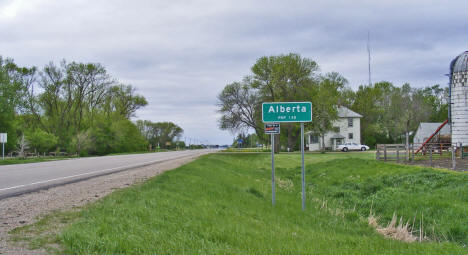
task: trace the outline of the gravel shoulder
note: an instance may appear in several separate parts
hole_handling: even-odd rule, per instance
[[[152,177],[190,162],[206,152],[201,152],[198,154],[154,164],[104,176],[102,176],[79,182],[56,187],[36,192],[8,198],[0,200],[0,254],[47,254],[46,250],[30,250],[16,243],[9,241],[10,237],[8,232],[16,228],[35,223],[40,217],[53,212],[72,210],[95,201],[117,189],[125,188],[134,184],[142,182]]]

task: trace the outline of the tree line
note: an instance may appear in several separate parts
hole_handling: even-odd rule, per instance
[[[150,147],[157,148],[157,142],[164,141],[160,148],[172,148],[169,144],[178,139],[183,132],[182,128],[171,122],[168,128],[166,122],[159,127],[159,123],[153,123],[149,121],[140,121],[134,124],[131,120],[137,110],[147,105],[147,101],[143,96],[136,93],[136,89],[131,85],[121,83],[109,75],[105,67],[98,63],[83,63],[62,61],[59,65],[51,62],[39,70],[37,67],[19,67],[13,60],[0,57],[0,132],[8,133],[7,152],[16,152],[22,156],[27,150],[37,153],[58,152],[83,155],[101,155],[121,152],[144,151]],[[162,128],[171,132],[161,132]],[[149,125],[153,128],[148,131]]]
[[[242,80],[227,84],[218,96],[218,111],[222,114],[219,123],[219,127],[224,130],[228,130],[240,137],[249,138],[245,135],[250,130],[255,131],[255,139],[266,144],[269,138],[264,134],[264,126],[261,119],[261,102],[311,101],[313,106],[313,121],[306,124],[306,129],[312,131],[320,136],[323,142],[325,133],[333,129],[333,122],[338,118],[337,106],[344,106],[362,115],[361,126],[361,132],[362,142],[372,146],[378,143],[389,143],[402,142],[411,139],[410,135],[422,121],[441,122],[447,118],[448,112],[448,106],[447,102],[448,90],[436,85],[420,88],[413,87],[409,84],[404,84],[400,87],[396,86],[389,82],[381,82],[370,85],[360,85],[356,91],[350,88],[347,79],[337,72],[321,73],[318,65],[314,60],[292,53],[287,55],[267,56],[259,58],[251,68],[251,73],[242,78]],[[296,123],[282,123],[279,137],[275,145],[278,150],[281,144],[284,148],[298,149],[300,145],[300,125]]]

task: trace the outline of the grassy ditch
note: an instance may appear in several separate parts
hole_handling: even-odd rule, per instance
[[[466,242],[468,219],[460,215],[467,212],[467,197],[466,175],[416,167],[381,163],[366,159],[373,156],[365,153],[321,154],[307,155],[307,168],[308,198],[306,211],[301,211],[300,192],[300,155],[294,154],[277,155],[277,206],[271,207],[271,196],[269,155],[224,153],[209,155],[173,171],[167,172],[143,184],[116,192],[83,210],[77,220],[58,235],[57,239],[66,254],[462,254],[468,252],[463,246]],[[424,242],[407,243],[385,238],[366,222],[371,208],[383,226],[390,221],[393,214],[424,224]],[[414,229],[420,229],[415,222]]]
[[[390,222],[394,214],[412,226],[413,234],[427,240],[438,241],[449,241],[465,247],[468,243],[468,218],[464,215],[468,214],[468,174],[455,172],[418,167],[389,164],[359,159],[349,159],[347,160],[337,160],[316,164],[314,169],[308,169],[311,188],[316,195],[336,206],[355,209],[358,217],[368,215],[371,211],[380,218],[380,222],[385,223]]]
[[[250,152],[248,153],[255,152],[271,152],[271,150],[270,149],[258,148],[228,148],[221,151],[222,152]]]
[[[33,224],[16,228],[9,232],[9,240],[19,246],[32,250],[42,249],[49,254],[63,254],[63,250],[60,246],[59,232],[66,226],[70,224],[77,219],[81,214],[77,211],[73,211],[61,212],[57,211],[44,216]]]
[[[47,156],[46,157],[42,157],[26,158],[6,158],[2,161],[0,157],[0,165],[5,165],[22,164],[31,163],[46,162],[51,161],[64,160],[73,158],[77,158],[75,156],[71,157],[67,156],[59,156],[55,157]]]

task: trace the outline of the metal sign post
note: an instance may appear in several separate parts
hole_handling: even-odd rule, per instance
[[[302,184],[302,210],[305,210],[306,203],[305,202],[306,198],[305,179],[305,173],[304,154],[304,124],[305,123],[301,122],[301,154],[302,162],[301,166]]]
[[[271,175],[272,181],[272,204],[274,207],[275,203],[275,174],[274,157],[274,134],[271,134],[271,161],[272,171]]]
[[[6,142],[7,144],[7,133],[0,133],[0,141],[2,144],[2,160],[4,160],[4,146]]]
[[[280,124],[276,123],[265,124],[265,133],[271,135],[271,158],[272,174],[271,179],[272,177],[272,204],[274,207],[275,203],[275,175],[274,156],[274,145],[275,141],[274,136],[276,134],[280,134]]]
[[[312,122],[312,106],[311,102],[266,102],[262,104],[262,118],[263,122],[271,124],[265,124],[265,131],[267,134],[271,134],[272,151],[271,149],[272,156],[272,203],[275,204],[274,170],[274,137],[273,133],[277,127],[279,134],[279,124],[274,124],[271,122],[300,122],[301,126],[301,159],[302,193],[302,209],[305,210],[306,202],[306,192],[304,154],[304,122]]]

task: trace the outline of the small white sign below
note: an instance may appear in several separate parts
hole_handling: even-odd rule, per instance
[[[0,143],[7,143],[7,133],[0,133]]]
[[[280,125],[279,123],[275,123],[273,124],[265,124],[265,133],[268,134],[280,134]]]

